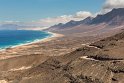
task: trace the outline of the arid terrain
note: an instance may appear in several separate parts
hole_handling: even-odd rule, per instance
[[[80,40],[80,43],[77,38],[79,43],[75,45],[74,42],[78,42],[73,40],[73,44],[72,42],[72,45],[66,44],[68,45],[67,47],[65,43],[64,44],[57,42],[59,41],[63,39],[64,38],[57,39],[47,42],[46,43],[49,47],[53,49],[54,48],[58,49],[59,47],[58,48],[59,45],[63,46],[70,48],[74,48],[74,49],[67,52],[67,54],[65,49],[65,53],[60,56],[59,53],[64,53],[59,50],[57,50],[61,52],[57,53],[55,52],[57,51],[51,51],[51,53],[47,50],[48,52],[46,57],[45,53],[41,55],[42,51],[35,54],[32,54],[36,52],[36,51],[40,51],[39,48],[43,48],[43,46],[39,47],[27,48],[30,50],[32,50],[32,52],[30,51],[28,55],[28,50],[21,53],[25,55],[17,56],[13,54],[10,56],[16,56],[7,59],[1,59],[0,62],[0,82],[3,83],[52,83],[123,83],[124,81],[124,55],[123,57],[124,51],[124,32],[122,32],[118,34],[111,37],[106,38],[96,42],[89,44]],[[57,45],[49,44],[49,42],[56,42]],[[79,48],[75,48],[72,46],[76,46]],[[51,54],[56,54],[54,55],[56,56],[52,55]],[[49,48],[45,48],[43,49],[47,49]],[[44,43],[43,45],[45,45],[45,42]],[[7,49],[10,50],[12,49]]]
[[[123,19],[115,21],[112,21],[112,19],[115,19],[116,13],[114,16],[113,13],[115,11],[122,11],[123,9],[116,10],[114,9],[113,11],[109,13],[104,15],[98,16],[96,18],[92,19],[92,23],[86,25],[82,24],[81,25],[79,20],[77,23],[70,27],[70,21],[69,24],[67,22],[68,27],[65,28],[65,25],[61,25],[62,29],[59,29],[58,25],[55,26],[47,30],[58,34],[62,36],[53,37],[47,41],[43,41],[26,45],[20,46],[13,48],[7,48],[7,49],[0,52],[0,83],[124,83],[124,30],[123,23],[118,25],[118,23],[122,22]],[[106,16],[111,16],[111,18],[103,19],[105,15]],[[102,22],[101,19],[106,20],[102,23],[98,23],[98,22]],[[120,17],[121,19],[123,15],[121,13]],[[87,21],[80,21],[82,22],[89,22],[89,20]],[[95,22],[96,24],[91,24]],[[112,14],[113,16],[110,15]]]

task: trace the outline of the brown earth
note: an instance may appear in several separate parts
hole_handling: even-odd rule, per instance
[[[60,38],[55,39],[47,42],[41,43],[41,42],[11,49],[10,48],[5,51],[0,53],[1,57],[8,57],[6,58],[1,58],[0,63],[0,83],[124,83],[124,32],[119,33],[119,34],[103,39],[101,39],[107,36],[100,37],[102,36],[85,36],[79,37],[67,36]],[[93,42],[95,43],[90,43]]]

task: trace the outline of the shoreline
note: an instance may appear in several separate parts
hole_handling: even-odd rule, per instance
[[[50,41],[56,38],[63,37],[65,35],[56,33],[50,32],[46,32],[50,34],[50,36],[48,36],[42,39],[37,39],[31,42],[23,44],[15,45],[16,46],[11,46],[7,48],[0,49],[0,53],[1,52],[5,51],[9,49],[13,49],[19,47],[30,45],[32,45],[38,43],[42,43]]]

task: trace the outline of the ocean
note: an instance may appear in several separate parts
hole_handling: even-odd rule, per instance
[[[0,30],[0,49],[4,49],[12,47],[19,45],[21,45],[29,43],[40,40],[45,38],[50,37],[53,35],[47,32],[41,31],[26,30]]]

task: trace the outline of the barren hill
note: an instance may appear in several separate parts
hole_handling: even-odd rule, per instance
[[[62,56],[60,56],[46,57],[41,55],[40,57],[38,54],[36,58],[33,58],[33,56],[25,56],[25,58],[22,63],[16,61],[22,61],[20,57],[15,58],[12,58],[5,60],[0,61],[0,68],[1,72],[0,76],[0,80],[5,82],[16,83],[124,83],[124,32],[122,32],[118,34],[111,37],[106,38],[94,43],[88,44],[82,44],[82,47],[72,52]],[[18,64],[21,68],[16,69],[18,68],[11,69],[10,67],[14,67],[14,65],[8,64],[8,62],[14,64]],[[5,70],[1,69],[3,68],[5,67],[5,65],[7,69]],[[30,62],[31,59],[34,62]],[[24,64],[28,64],[29,65],[24,65]],[[42,57],[42,61],[40,60]],[[33,65],[30,64],[34,63],[33,64]],[[29,59],[27,58],[30,58],[30,60]]]

